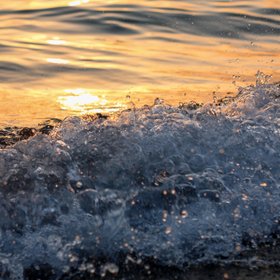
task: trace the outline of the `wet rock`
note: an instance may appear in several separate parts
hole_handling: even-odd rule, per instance
[[[19,138],[19,140],[25,140],[35,135],[37,131],[35,128],[29,128],[25,127],[19,130],[21,131],[18,132]]]

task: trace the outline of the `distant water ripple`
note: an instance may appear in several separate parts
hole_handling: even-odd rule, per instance
[[[128,2],[124,0],[103,2],[99,1],[49,1],[31,0],[24,3],[18,0],[10,3],[1,4],[0,17],[0,34],[1,38],[0,53],[0,80],[1,84],[0,95],[6,97],[0,99],[0,108],[10,108],[0,114],[0,123],[21,123],[33,119],[68,115],[76,112],[70,108],[62,108],[56,99],[65,95],[65,90],[80,88],[94,91],[99,98],[103,96],[107,101],[106,109],[116,106],[115,99],[122,100],[129,94],[133,103],[150,104],[155,97],[161,97],[174,104],[186,100],[197,99],[202,101],[209,100],[209,93],[219,90],[222,96],[229,91],[235,91],[235,87],[253,82],[255,73],[259,70],[273,75],[275,81],[280,80],[279,59],[280,11],[276,1],[190,1],[149,1],[145,0]],[[30,115],[30,107],[26,108],[25,104],[30,102],[27,96],[32,96],[38,101],[36,106],[44,106],[39,110],[34,108]],[[9,100],[19,97],[17,101],[20,108],[20,115]],[[92,110],[100,109],[100,104],[92,104]]]

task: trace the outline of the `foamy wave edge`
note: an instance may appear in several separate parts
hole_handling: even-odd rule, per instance
[[[172,267],[182,271],[191,266],[211,264],[220,265],[236,264],[250,266],[278,265],[279,236],[280,232],[279,202],[280,188],[279,168],[280,160],[279,123],[280,85],[261,84],[242,89],[232,101],[215,104],[207,104],[201,107],[186,105],[174,107],[158,102],[153,106],[127,110],[111,118],[98,117],[94,118],[68,117],[48,134],[37,134],[0,151],[0,205],[2,216],[0,223],[1,247],[0,262],[0,270],[2,279],[31,279],[28,273],[48,273],[48,279],[67,279],[69,275],[77,273],[82,277],[117,275],[131,265],[148,272],[153,269],[146,263],[164,267]]]

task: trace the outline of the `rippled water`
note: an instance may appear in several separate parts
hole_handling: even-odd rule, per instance
[[[40,118],[63,117],[72,114],[102,111],[110,112],[125,108],[131,101],[139,105],[152,104],[155,97],[160,97],[173,104],[193,99],[204,102],[211,100],[213,90],[218,95],[223,95],[227,92],[235,91],[235,87],[244,84],[250,84],[255,78],[254,76],[258,69],[272,75],[274,81],[280,80],[279,59],[280,12],[278,0],[240,1],[178,1],[156,1],[140,0],[134,1],[118,0],[114,1],[68,0],[45,1],[41,0],[14,0],[1,2],[0,7],[0,82],[0,125],[13,124],[27,125],[36,124]]]

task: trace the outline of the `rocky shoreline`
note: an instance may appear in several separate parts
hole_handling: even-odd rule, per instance
[[[48,135],[58,124],[62,122],[62,120],[58,119],[49,119],[40,124],[39,123],[37,127],[26,127],[10,126],[2,128],[2,130],[0,127],[0,149],[5,148],[14,144],[18,142],[19,141],[26,140],[33,136],[37,134],[43,134]]]

